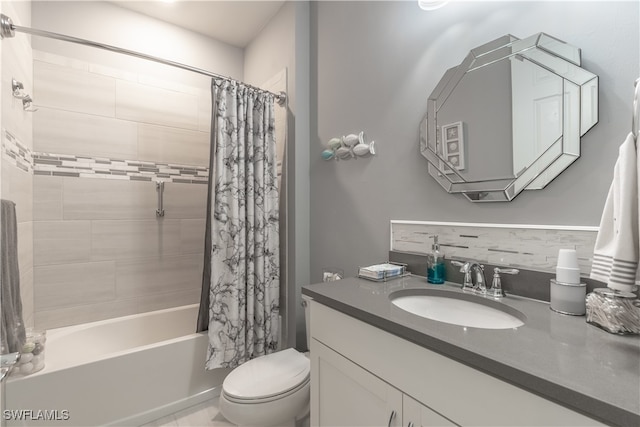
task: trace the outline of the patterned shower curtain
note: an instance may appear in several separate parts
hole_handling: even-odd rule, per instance
[[[213,101],[208,205],[202,297],[198,322],[198,330],[208,329],[209,343],[207,354],[206,368],[235,367],[255,357],[276,351],[278,343],[279,288],[279,204],[274,123],[274,95],[246,87],[238,82],[214,80],[212,84],[212,97]]]

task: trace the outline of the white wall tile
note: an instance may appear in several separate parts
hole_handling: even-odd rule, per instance
[[[22,222],[17,224],[18,257],[20,272],[31,270],[34,264],[34,240],[33,242],[34,234],[33,224],[32,220],[27,222]]]
[[[115,117],[115,79],[87,72],[38,61],[34,61],[34,101],[35,105],[109,117]]]
[[[130,81],[135,83],[138,79],[138,75],[137,73],[111,67],[106,66],[99,64],[90,63],[88,67],[88,71],[92,73],[115,78],[117,79]]]
[[[164,163],[199,166],[208,166],[210,146],[208,133],[163,126],[140,124],[138,128],[138,158],[142,160]]]
[[[182,254],[203,254],[204,248],[206,221],[205,219],[186,219],[180,220],[180,229],[181,251]]]
[[[34,271],[32,267],[24,273],[21,269],[20,282],[20,287],[22,306],[22,311],[25,327],[34,327],[34,316],[35,312],[34,303]]]
[[[54,220],[62,220],[63,216],[63,178],[61,177],[35,175],[33,178],[34,185],[33,200],[33,216],[35,221]]]
[[[202,91],[197,94],[198,116],[198,130],[206,132],[211,132],[212,102],[212,97],[210,89],[209,91]]]
[[[34,150],[40,152],[83,156],[102,157],[133,160],[137,159],[137,125],[132,122],[94,115],[41,107],[34,117]]]
[[[22,94],[29,94],[35,101],[33,82],[33,71],[31,47],[27,37],[16,37],[5,43],[2,52],[1,82],[2,86],[2,126],[7,129],[21,141],[28,148],[32,148],[32,137],[31,133],[33,113],[25,112],[23,108],[22,100],[12,96],[11,85],[14,78],[25,86]]]
[[[35,307],[37,312],[43,310],[88,304],[98,302],[110,301],[115,299],[115,262],[93,262],[91,263],[65,264],[61,265],[39,266],[34,268],[35,280]]]
[[[3,182],[10,194],[16,193],[24,213],[19,217],[27,221],[26,212],[33,209],[36,222],[33,226],[31,250],[37,267],[22,273],[33,277],[31,322],[40,328],[51,328],[197,302],[199,298],[202,272],[207,185],[169,183],[165,185],[165,219],[156,219],[157,193],[153,182],[57,177],[37,175],[33,180],[33,198],[30,192],[31,182],[18,181],[10,187]],[[41,111],[26,118],[35,118],[34,137],[38,152],[208,167],[211,104],[210,93],[203,87],[187,86],[178,81],[167,81],[133,72],[37,51],[34,69],[36,81],[33,96]]]
[[[137,301],[137,312],[141,313],[151,311],[191,304],[199,303],[201,290],[196,288],[192,288],[187,290],[156,294],[134,299]]]
[[[90,261],[91,241],[91,225],[90,221],[36,221],[34,224],[34,265],[39,266],[55,264],[81,263]]]
[[[34,61],[37,61],[72,69],[80,71],[89,72],[89,63],[85,61],[72,58],[38,50],[33,50],[33,57]]]
[[[138,82],[141,84],[169,90],[194,95],[201,91],[201,88],[196,87],[184,84],[179,81],[179,77],[175,76],[177,80],[168,80],[149,75],[141,74],[138,78]],[[188,71],[182,71],[186,76],[192,73]],[[206,81],[210,81],[207,77]]]
[[[170,126],[186,129],[198,130],[197,99],[195,95],[188,94],[140,84],[119,80],[116,85],[116,118],[140,122]]]
[[[33,217],[33,175],[29,172],[24,171],[11,164],[3,157],[2,162],[2,198],[10,200],[15,203],[16,215],[18,223],[32,221]]]
[[[90,179],[64,178],[63,185],[63,199],[64,219],[88,219],[92,220],[105,219],[154,219],[157,206],[157,194],[154,182],[129,181]]]
[[[91,259],[95,261],[112,260],[120,260],[163,256],[180,254],[181,247],[180,236],[180,220],[154,219],[152,220],[98,220],[92,222],[91,235]]]
[[[117,294],[119,298],[147,296],[170,292],[183,291],[191,289],[199,289],[201,285],[203,259],[198,255],[189,255],[185,256],[165,257],[160,258],[117,261]]]
[[[56,308],[45,310],[38,310],[35,314],[35,325],[37,329],[49,329],[78,324],[118,317],[137,313],[137,301],[132,299],[127,300],[118,300],[80,305],[76,306]]]
[[[194,184],[176,183],[172,182],[170,183],[165,183],[164,201],[165,211],[165,218],[170,219],[178,218],[181,219],[192,219],[205,218],[207,198],[208,185],[200,184]]]

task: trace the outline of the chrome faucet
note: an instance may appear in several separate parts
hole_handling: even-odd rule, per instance
[[[485,284],[486,282],[484,274],[484,265],[480,264],[474,261],[469,268],[471,274],[475,269],[476,275],[476,283],[473,287],[473,289],[476,293],[485,294],[487,290]]]
[[[486,284],[486,280],[484,274],[484,265],[474,261],[464,261],[450,260],[451,264],[460,267],[460,272],[464,273],[464,277],[462,286],[462,290],[470,290],[479,294],[484,295],[498,299],[503,297],[506,295],[501,285],[500,273],[511,274],[518,274],[520,270],[513,268],[494,268],[494,274],[491,288],[487,289]],[[475,270],[475,285],[473,282],[473,273]]]
[[[452,259],[451,264],[461,267],[460,272],[464,273],[464,278],[462,286],[462,290],[470,290],[482,294],[486,294],[486,281],[484,275],[484,265],[475,262],[469,261],[464,262],[453,260]],[[476,283],[473,285],[473,273],[475,269]]]

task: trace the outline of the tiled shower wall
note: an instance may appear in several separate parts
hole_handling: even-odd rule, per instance
[[[33,221],[35,297],[35,325],[45,329],[198,302],[201,283],[207,191],[207,175],[211,105],[209,87],[191,87],[173,82],[165,82],[142,75],[34,50],[34,100],[38,110],[34,115],[33,144],[34,169]],[[164,203],[165,217],[156,218],[157,197],[155,183],[158,179],[165,181]]]
[[[23,318],[26,326],[34,326],[34,302],[33,235],[33,216],[32,211],[33,177],[32,172],[24,161],[20,157],[20,152],[25,153],[32,149],[32,113],[24,111],[21,100],[13,97],[11,90],[11,78],[23,82],[25,93],[33,94],[32,52],[29,39],[23,37],[2,40],[1,57],[2,111],[1,115],[2,141],[0,175],[1,186],[0,197],[12,201],[16,204],[18,251]],[[1,2],[0,7],[1,12],[11,17],[16,25],[30,26],[30,2]],[[6,130],[13,136],[13,141],[6,141]]]

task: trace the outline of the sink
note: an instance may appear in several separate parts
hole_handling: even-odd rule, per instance
[[[408,289],[392,293],[389,297],[393,305],[402,310],[418,316],[437,321],[461,326],[488,329],[507,329],[516,328],[523,325],[526,318],[524,314],[509,306],[480,296],[443,290],[423,289]]]

